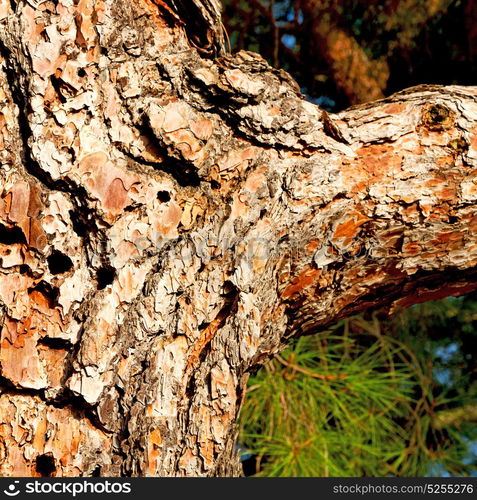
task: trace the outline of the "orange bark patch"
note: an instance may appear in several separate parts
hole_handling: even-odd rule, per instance
[[[61,356],[55,356],[63,351],[59,350],[51,354],[46,351],[43,345],[44,356],[40,358],[38,341],[45,337],[54,338],[64,334],[64,326],[59,309],[52,303],[54,299],[45,292],[35,289],[26,294],[26,289],[33,285],[32,280],[27,280],[17,277],[17,279],[11,279],[4,283],[0,289],[0,293],[3,299],[11,303],[15,296],[17,301],[21,301],[25,310],[25,317],[19,321],[14,321],[7,317],[4,322],[1,334],[0,363],[2,375],[7,378],[13,383],[23,387],[38,389],[47,387],[51,381],[54,385],[59,385],[63,370]],[[14,295],[9,298],[11,291]],[[13,287],[10,291],[9,285]]]
[[[216,317],[205,329],[200,332],[200,337],[197,342],[193,345],[186,364],[186,372],[189,372],[190,368],[195,367],[199,359],[200,354],[202,351],[214,337],[218,330],[225,324],[230,313],[238,303],[238,297],[235,297],[231,302],[226,304],[219,312]]]
[[[198,119],[190,122],[190,129],[198,139],[207,140],[212,136],[213,132],[213,124],[211,120],[207,119]]]
[[[396,149],[396,148],[391,145],[383,144],[364,146],[356,151],[360,158],[356,168],[361,169],[363,168],[369,184],[372,184],[381,181],[383,178],[401,168],[402,157]]]
[[[39,345],[38,352],[41,362],[45,369],[47,377],[47,385],[50,387],[60,387],[65,373],[66,364],[65,363],[68,351],[63,349],[51,349],[44,345]]]
[[[406,206],[400,210],[404,221],[407,222],[411,221],[416,220],[419,218],[420,214],[417,203],[413,203],[413,204]]]
[[[157,219],[153,219],[152,224],[155,232],[154,237],[155,242],[157,237],[161,236],[170,237],[174,237],[177,232],[177,228],[182,218],[183,213],[180,207],[174,202],[170,202],[164,212],[157,214]]]
[[[154,445],[158,446],[159,445],[162,443],[162,439],[160,431],[158,429],[154,429],[150,434],[149,438],[151,443]]]
[[[114,215],[119,214],[129,201],[129,196],[128,192],[134,184],[139,182],[138,177],[127,172],[115,166],[104,152],[96,152],[86,156],[79,162],[79,170],[84,178],[84,182],[92,194],[98,198],[102,203],[104,209]]]
[[[25,388],[40,389],[46,387],[46,380],[44,372],[42,368],[36,347],[37,341],[37,331],[27,328],[26,332],[19,333],[19,324],[10,320],[6,319],[1,334],[0,354],[1,374],[13,383]]]
[[[47,241],[46,234],[40,221],[38,219],[30,218],[29,236],[28,241],[29,246],[38,250],[41,252],[47,245]]]
[[[384,113],[392,115],[401,113],[405,111],[406,111],[408,105],[405,103],[393,103],[383,107],[383,111]]]
[[[150,433],[148,439],[148,471],[150,476],[153,476],[155,472],[157,463],[157,459],[161,454],[160,446],[162,442],[162,437],[160,431],[157,429],[153,429]]]
[[[421,250],[421,246],[419,243],[415,242],[411,242],[404,244],[402,248],[403,254],[408,256],[417,255]]]
[[[267,171],[267,167],[262,167],[252,173],[247,179],[244,186],[246,190],[251,192],[255,192],[266,183],[266,177],[263,173]]]
[[[432,244],[440,249],[450,250],[457,249],[462,247],[464,243],[464,234],[461,232],[447,232],[438,234],[436,238],[431,241],[431,245]]]
[[[455,162],[455,157],[452,155],[443,155],[441,156],[435,160],[435,164],[438,166],[449,166],[454,164]]]
[[[248,213],[249,209],[247,202],[246,196],[243,194],[234,194],[231,212],[231,218],[234,219],[245,216]]]
[[[99,461],[107,461],[107,455],[111,447],[109,437],[103,432],[94,427],[82,413],[69,407],[61,408],[55,408],[44,403],[40,398],[29,396],[6,394],[0,397],[0,433],[3,443],[8,449],[9,460],[0,461],[0,475],[10,477],[22,476],[37,477],[41,475],[36,469],[36,456],[48,453],[52,458],[55,466],[52,476],[78,476],[89,461],[91,456],[97,454]]]
[[[308,254],[313,254],[319,246],[320,245],[320,241],[316,239],[313,239],[305,245],[305,252]]]
[[[10,191],[11,195],[11,201],[9,209],[9,219],[13,222],[21,222],[27,217],[30,199],[30,185],[26,182],[17,182]]]
[[[93,45],[97,38],[97,34],[93,20],[93,16],[95,15],[95,8],[98,12],[103,5],[94,5],[93,0],[79,0],[76,10],[77,36],[76,40],[79,45],[90,47]]]
[[[438,191],[437,195],[441,201],[452,201],[457,200],[456,191],[456,189],[452,187],[444,187]]]
[[[21,181],[13,185],[9,192],[5,194],[2,200],[0,200],[0,216],[9,221],[21,229],[29,245],[41,251],[47,245],[46,236],[42,226],[40,216],[43,205],[40,195],[40,190],[35,184],[31,184]]]
[[[230,152],[226,155],[224,159],[219,162],[219,167],[220,171],[226,170],[239,169],[243,168],[248,165],[248,161],[254,159],[256,155],[256,150],[252,147],[250,147],[240,151],[234,151]]]
[[[304,290],[316,285],[321,274],[321,270],[318,270],[313,268],[307,267],[295,278],[294,278],[289,286],[285,288],[282,294],[282,298],[286,300],[298,294]]]
[[[188,466],[196,460],[198,460],[196,456],[188,446],[185,451],[183,453],[179,461],[179,468],[187,470]],[[154,473],[154,468],[153,471]]]
[[[350,218],[340,223],[336,228],[333,236],[333,240],[339,240],[337,239],[345,240],[340,243],[345,246],[349,244],[353,238],[357,235],[359,231],[359,227],[361,226],[369,220],[369,218],[357,211],[355,211],[350,214]]]
[[[415,304],[421,303],[433,300],[437,300],[451,296],[459,296],[471,292],[477,288],[477,284],[473,283],[448,283],[441,288],[434,290],[420,290],[411,294],[401,298],[394,302],[392,307],[391,312],[399,308],[405,308]]]
[[[104,207],[113,212],[119,212],[126,205],[128,196],[127,192],[121,179],[115,178],[111,183],[107,189],[105,194],[104,201]]]
[[[25,36],[27,40],[30,47],[36,46],[41,39],[40,35],[45,28],[44,24],[37,24],[36,19],[37,11],[33,9],[30,5],[26,5],[22,11],[23,18],[26,22]]]

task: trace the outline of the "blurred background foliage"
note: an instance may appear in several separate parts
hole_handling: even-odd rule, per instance
[[[296,340],[293,345],[251,377],[240,421],[240,443],[246,475],[268,476],[422,476],[477,475],[477,293],[418,305],[390,316],[379,311],[347,319],[326,331]],[[477,0],[223,0],[224,22],[233,50],[259,51],[274,66],[287,69],[297,81],[308,99],[331,111],[379,98],[413,85],[428,84],[477,85]]]
[[[477,341],[477,296],[469,295],[417,305],[390,316],[377,312],[344,320],[329,330],[296,340],[292,346],[271,361],[250,379],[240,422],[240,442],[244,450],[245,473],[266,476],[351,476],[380,477],[384,476],[475,475],[477,455]]]
[[[259,52],[273,65],[287,69],[300,84],[304,93],[310,98],[330,110],[339,110],[351,105],[379,98],[410,86],[427,83],[438,84],[475,84],[477,73],[477,1],[471,0],[222,0],[224,8],[224,22],[233,50],[242,49]]]

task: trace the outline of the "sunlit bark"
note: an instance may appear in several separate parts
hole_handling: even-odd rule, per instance
[[[271,69],[257,54],[224,55],[216,0],[192,2],[198,8],[195,27],[166,1],[84,0],[35,3],[0,0],[0,325],[0,475],[119,475],[204,476],[241,474],[235,448],[235,425],[249,371],[283,348],[290,336],[311,332],[353,312],[379,306],[394,308],[475,289],[477,256],[476,172],[477,146],[477,89],[419,87],[376,103],[329,116],[303,100],[287,73]]]

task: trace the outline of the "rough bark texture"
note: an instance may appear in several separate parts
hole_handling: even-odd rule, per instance
[[[402,307],[428,299],[467,292],[477,287],[477,90],[470,88],[415,88],[379,102],[330,116],[303,100],[291,78],[253,54],[224,55],[217,0],[182,2],[139,0],[0,1],[0,322],[1,328],[0,475],[111,475],[208,476],[241,474],[235,450],[235,424],[249,371],[283,348],[290,336],[311,332],[355,311],[377,306]]]

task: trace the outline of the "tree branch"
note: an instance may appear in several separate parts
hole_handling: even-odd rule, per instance
[[[272,68],[258,55],[244,52],[217,58],[197,48],[186,23],[173,23],[151,0],[94,2],[85,0],[65,8],[62,3],[0,5],[0,48],[9,55],[0,59],[0,140],[2,144],[0,179],[0,301],[3,305],[0,358],[1,374],[12,387],[44,393],[40,408],[34,395],[2,396],[0,422],[8,455],[0,466],[2,475],[38,475],[35,458],[51,451],[58,475],[146,475],[207,476],[239,474],[240,466],[235,448],[236,422],[249,372],[282,349],[290,336],[307,333],[355,312],[379,306],[404,307],[423,300],[467,292],[477,287],[477,221],[476,217],[477,119],[476,89],[459,87],[421,87],[332,116],[302,99],[297,85],[286,72]],[[89,419],[60,404],[67,394],[87,408]],[[74,439],[64,439],[65,428],[74,430]],[[18,76],[13,84],[5,78],[5,71]],[[36,164],[25,172],[24,158]],[[13,93],[21,93],[23,100],[14,101]]]

